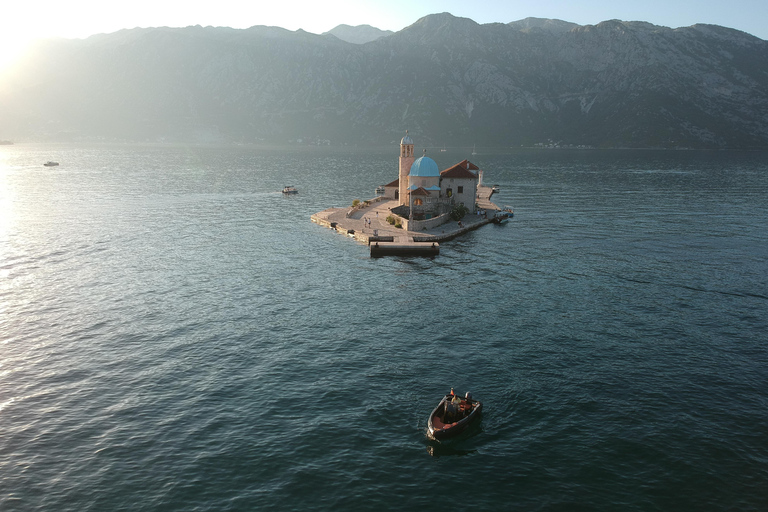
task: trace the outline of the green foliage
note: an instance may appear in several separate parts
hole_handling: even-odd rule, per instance
[[[390,214],[386,219],[386,220],[390,225],[394,225],[396,221],[396,220],[394,216]]]
[[[469,210],[467,207],[461,204],[457,204],[450,212],[450,216],[454,221],[458,221],[465,217]]]
[[[395,228],[402,229],[402,225],[399,221],[394,224],[394,226]]]
[[[358,199],[354,199],[352,203],[352,207],[356,207],[360,204],[360,200]]]

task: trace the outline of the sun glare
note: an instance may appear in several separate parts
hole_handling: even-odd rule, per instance
[[[18,61],[32,42],[31,38],[25,37],[11,31],[3,30],[0,33],[0,71],[3,71]]]

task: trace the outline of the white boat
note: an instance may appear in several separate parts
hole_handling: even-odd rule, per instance
[[[297,194],[298,192],[298,190],[293,186],[285,186],[282,191],[283,194]]]
[[[473,155],[477,155],[475,145],[473,145],[473,150],[471,154]]]
[[[383,186],[377,186],[375,190],[375,194],[379,196],[385,194],[385,187]]]

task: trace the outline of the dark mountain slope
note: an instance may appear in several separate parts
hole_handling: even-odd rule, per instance
[[[579,26],[556,20],[536,20],[482,25],[446,13],[428,16],[397,33],[363,44],[352,44],[336,38],[263,26],[244,30],[208,27],[135,29],[78,40],[55,40],[39,46],[25,68],[0,78],[0,138],[60,138],[65,136],[165,140],[303,141],[359,144],[386,143],[399,138],[406,127],[424,144],[528,145],[548,140],[597,146],[747,148],[768,146],[768,43],[745,33],[707,24],[673,30],[640,22],[607,21],[594,26]]]

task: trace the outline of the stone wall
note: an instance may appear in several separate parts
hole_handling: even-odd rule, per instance
[[[430,219],[417,221],[417,220],[410,221],[407,219],[403,219],[403,228],[409,231],[416,232],[420,232],[426,229],[427,230],[432,229],[452,220],[449,213],[447,213]]]

